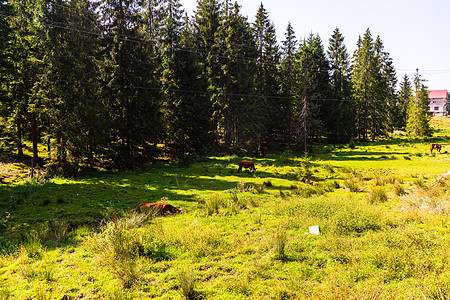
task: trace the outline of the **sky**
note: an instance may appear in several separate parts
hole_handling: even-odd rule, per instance
[[[450,23],[449,19],[450,7],[450,0],[317,0],[237,0],[241,7],[241,13],[248,18],[250,23],[254,22],[257,10],[262,3],[268,13],[268,17],[275,25],[279,43],[284,40],[288,21],[292,25],[298,40],[303,40],[311,34],[318,34],[322,40],[324,47],[328,48],[328,41],[337,26],[345,39],[344,43],[350,56],[355,51],[358,37],[363,35],[369,27],[373,38],[380,37],[384,44],[385,51],[389,52],[396,70],[398,82],[401,82],[405,74],[412,80],[417,68],[426,86],[431,90],[450,90]],[[197,7],[197,0],[179,0],[189,17],[193,15]]]

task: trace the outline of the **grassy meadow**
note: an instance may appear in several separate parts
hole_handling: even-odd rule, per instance
[[[0,299],[330,299],[450,299],[450,177],[440,176],[450,170],[450,123],[447,119],[437,118],[433,120],[434,137],[412,140],[396,134],[385,140],[347,145],[314,145],[307,155],[288,151],[263,157],[245,157],[254,161],[257,168],[256,173],[237,173],[238,156],[208,157],[186,164],[160,162],[129,172],[98,172],[74,178],[31,179],[25,177],[27,165],[4,160],[1,166],[3,182],[0,186]],[[183,214],[160,217],[138,209],[139,203],[165,201],[183,209]],[[430,141],[442,143],[443,147],[441,154],[429,154]],[[320,234],[309,233],[309,227],[319,225]]]

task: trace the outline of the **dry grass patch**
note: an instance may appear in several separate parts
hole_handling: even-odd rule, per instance
[[[431,182],[427,185],[423,183],[416,185],[412,192],[402,197],[402,209],[408,211],[415,210],[421,212],[419,213],[434,215],[450,215],[450,180],[447,178],[442,178]]]

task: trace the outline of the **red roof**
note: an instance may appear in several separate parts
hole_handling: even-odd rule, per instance
[[[429,91],[428,92],[428,98],[431,99],[448,99],[448,91],[446,90],[431,90]]]

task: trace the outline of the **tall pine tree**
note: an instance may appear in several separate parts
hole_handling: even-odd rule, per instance
[[[378,68],[375,52],[373,39],[369,29],[368,28],[363,38],[359,38],[357,45],[357,49],[354,54],[353,59],[352,85],[353,89],[353,98],[356,100],[355,105],[355,137],[358,139],[367,140],[370,134],[370,129],[376,125],[374,115],[377,106],[376,102],[379,98],[377,91]]]
[[[219,94],[214,103],[218,118],[220,132],[223,132],[223,139],[227,148],[242,148],[255,146],[255,132],[259,127],[258,118],[254,117],[257,110],[254,94],[254,59],[256,54],[256,50],[248,21],[240,12],[240,7],[236,2],[232,7],[228,0],[225,4],[223,19],[219,28],[218,35],[218,39],[221,56],[221,73],[215,80],[215,85]]]
[[[408,76],[405,74],[400,84],[399,90],[394,107],[395,107],[395,112],[393,122],[394,128],[399,129],[405,129],[407,121],[407,109],[409,105],[409,102],[412,97],[413,90]]]
[[[196,48],[194,50],[200,56],[198,61],[201,69],[201,74],[199,78],[202,90],[207,93],[214,107],[213,114],[213,122],[217,124],[220,117],[220,112],[216,104],[220,100],[221,94],[216,83],[216,79],[221,76],[221,72],[222,62],[220,57],[219,48],[217,37],[221,21],[221,6],[218,0],[198,0],[194,23],[194,35]],[[216,126],[214,133],[217,139],[220,135],[220,127]]]
[[[18,154],[23,154],[23,138],[27,135],[31,136],[32,146],[33,163],[37,163],[40,161],[38,152],[39,132],[39,116],[41,112],[42,106],[41,96],[39,92],[39,85],[45,74],[41,74],[44,67],[44,49],[43,45],[45,30],[44,16],[45,8],[45,3],[41,0],[36,1],[26,0],[11,0],[10,2],[14,8],[14,17],[11,18],[11,26],[13,29],[12,43],[13,61],[15,73],[15,80],[11,81],[12,86],[11,93],[13,101],[12,106],[12,113],[10,119],[16,129],[16,139]]]
[[[256,89],[258,105],[261,108],[257,115],[260,119],[260,127],[257,133],[260,145],[264,145],[276,149],[281,142],[283,134],[280,130],[280,122],[283,103],[280,100],[281,93],[280,88],[280,74],[279,69],[281,58],[281,53],[276,38],[275,26],[270,20],[267,12],[262,3],[261,4],[256,14],[256,18],[253,27],[257,45],[257,56]]]
[[[48,63],[44,66],[45,77],[41,82],[40,88],[43,99],[43,109],[42,116],[47,133],[46,141],[53,141],[56,149],[56,159],[59,164],[67,161],[68,154],[79,161],[88,158],[91,163],[95,154],[105,146],[103,107],[96,99],[97,83],[99,73],[96,58],[100,44],[100,31],[97,25],[97,16],[94,11],[95,7],[88,0],[77,0],[65,1],[57,0],[47,4],[45,19],[47,24],[58,24],[58,26],[51,26],[46,29],[47,34],[44,42],[45,52],[44,60]]]
[[[347,142],[351,140],[353,136],[354,122],[353,102],[351,100],[351,81],[350,76],[351,72],[350,59],[344,41],[344,37],[337,27],[333,33],[329,41],[329,47],[327,52],[330,63],[331,99],[324,105],[323,110],[324,111],[323,118],[329,140],[333,142]]]
[[[115,159],[122,167],[132,167],[134,158],[145,156],[150,157],[154,155],[156,146],[161,134],[158,87],[155,79],[156,69],[154,43],[145,35],[143,17],[141,13],[145,8],[141,6],[142,2],[134,0],[103,0],[101,4],[103,25],[105,34],[105,58],[102,65],[102,78],[105,84],[102,93],[102,98],[108,111],[111,125],[108,135],[112,137],[110,148]]]
[[[298,69],[297,74],[297,99],[295,107],[296,109],[298,122],[296,126],[298,137],[298,145],[302,151],[308,151],[308,139],[320,137],[323,133],[323,126],[321,118],[322,109],[325,104],[324,99],[328,99],[330,94],[329,77],[329,63],[326,57],[325,52],[320,37],[316,35],[311,34],[301,45],[299,50],[296,68]]]
[[[289,22],[286,30],[285,37],[282,48],[281,75],[281,92],[282,98],[280,98],[281,106],[281,120],[284,120],[279,124],[281,125],[280,130],[284,133],[283,138],[283,144],[286,146],[292,146],[294,133],[292,129],[294,125],[293,120],[293,105],[295,94],[294,86],[295,82],[295,63],[297,51],[297,40],[291,23]]]
[[[414,79],[414,91],[415,95],[412,97],[408,103],[408,107],[407,112],[408,117],[406,127],[407,133],[412,136],[416,137],[420,137],[427,136],[431,135],[431,129],[429,123],[429,118],[428,114],[429,104],[428,94],[425,86],[417,69]]]

